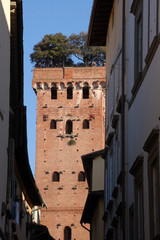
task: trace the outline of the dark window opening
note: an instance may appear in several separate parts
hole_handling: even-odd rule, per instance
[[[67,227],[64,228],[64,240],[71,240],[71,228],[67,226]]]
[[[83,129],[89,129],[89,120],[86,120],[86,118],[83,122]]]
[[[47,121],[48,119],[48,115],[43,115],[43,121]]]
[[[71,134],[72,132],[73,124],[72,126],[72,121],[70,120],[69,119],[66,123],[66,134]]]
[[[56,129],[57,127],[57,125],[56,120],[51,120],[50,125],[50,129]]]
[[[78,181],[83,182],[81,181],[85,181],[85,173],[84,172],[80,172],[78,175]]]
[[[67,99],[73,99],[73,91],[72,87],[68,87],[67,90]]]
[[[51,90],[51,99],[57,99],[57,88],[56,87],[52,87]]]
[[[83,87],[83,99],[89,99],[89,88],[90,87],[87,86]]]
[[[60,180],[60,176],[58,172],[54,172],[52,176],[52,181],[55,182],[59,182]]]

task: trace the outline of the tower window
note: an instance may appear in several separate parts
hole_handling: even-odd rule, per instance
[[[89,129],[89,120],[85,119],[83,122],[83,129]]]
[[[80,90],[80,88],[81,88],[79,83],[77,83],[79,82],[75,83],[76,90]]]
[[[92,85],[93,85],[93,89],[97,89],[98,87],[98,83],[97,82],[93,82]]]
[[[67,226],[64,228],[64,240],[71,240],[71,228]]]
[[[83,99],[89,99],[89,87],[88,83],[84,83],[83,92]]]
[[[73,130],[72,131],[73,125],[71,120],[67,120],[66,125],[66,134],[71,134]]]
[[[78,177],[78,181],[83,182],[81,181],[85,181],[85,173],[81,171],[80,173],[79,171]]]
[[[48,119],[48,115],[43,115],[43,121],[47,121]]]
[[[51,90],[51,99],[57,99],[57,88],[56,87],[52,87]]]
[[[57,127],[57,125],[56,120],[51,120],[50,125],[50,129],[56,129]]]
[[[65,88],[65,85],[62,81],[60,84],[61,91],[62,90],[66,89]]]
[[[58,172],[54,172],[52,175],[52,181],[55,182],[59,182],[60,180],[60,174]]]
[[[73,91],[72,87],[68,87],[67,90],[67,99],[73,99]]]

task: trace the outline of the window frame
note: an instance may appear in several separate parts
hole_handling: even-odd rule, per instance
[[[72,134],[73,130],[73,124],[72,119],[71,121],[70,119],[66,121],[66,134]],[[67,125],[71,123],[71,126]]]
[[[65,226],[64,231],[64,240],[71,240],[72,234],[72,230],[69,226]],[[68,232],[65,232],[66,231]]]
[[[67,99],[73,99],[73,87],[72,86],[68,86],[67,89]]]
[[[52,86],[51,89],[51,98],[52,100],[56,100],[57,98],[57,87],[56,86]]]
[[[78,182],[85,182],[86,176],[85,178],[85,173],[82,171],[80,171],[78,175]]]
[[[85,129],[89,129],[90,127],[90,125],[89,120],[85,119],[84,118],[82,128]]]
[[[154,227],[154,214],[152,213],[157,211],[153,211],[154,205],[153,186],[153,180],[152,169],[155,164],[157,164],[158,176],[158,180],[159,178],[160,173],[159,164],[159,129],[160,128],[156,127],[154,128],[153,128],[145,143],[143,148],[148,154],[148,185],[149,203],[149,208],[150,226],[150,239],[158,239],[160,236],[160,219],[159,217],[158,224],[158,230],[156,233]],[[160,203],[160,191],[158,191],[158,207]],[[160,216],[160,210],[159,206],[157,210],[158,212],[158,216]],[[158,188],[159,190],[160,183],[160,179],[158,182]]]
[[[84,84],[82,91],[83,89],[83,99],[89,99],[89,94],[90,96],[89,91],[89,85],[87,83],[85,86]]]
[[[135,53],[134,59],[134,63],[135,81],[141,73],[142,72],[143,64],[143,0],[140,0],[136,8],[135,15],[135,48],[134,55]]]
[[[134,205],[135,227],[135,239],[139,240],[143,240],[144,238],[144,197],[143,197],[144,195],[143,190],[144,192],[143,185],[143,163],[144,159],[142,155],[139,155],[134,162],[130,170],[130,175],[131,173],[134,177]]]
[[[150,153],[149,152],[148,163],[148,174],[149,192],[149,206],[150,224],[150,229],[151,239],[157,238],[156,237],[157,235],[160,236],[160,208],[156,206],[155,199],[155,194],[158,198],[158,203],[160,203],[160,191],[159,191],[160,184],[158,181],[158,187],[155,187],[159,190],[158,191],[154,192],[154,177],[153,172],[156,166],[158,177],[159,180],[159,167],[158,144],[156,144],[152,149]],[[156,217],[158,217],[158,219],[156,222]],[[157,214],[157,215],[154,214],[158,213]]]
[[[57,129],[57,121],[55,119],[53,119],[50,121],[50,129]],[[53,126],[55,126],[53,127]],[[54,125],[53,124],[54,124]]]

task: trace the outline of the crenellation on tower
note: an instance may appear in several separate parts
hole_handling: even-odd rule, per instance
[[[72,239],[89,239],[89,235],[87,231],[81,227],[80,222],[81,216],[87,195],[88,189],[81,160],[82,155],[104,148],[105,134],[105,82],[105,67],[78,67],[74,68],[38,68],[33,70],[33,77],[32,86],[37,95],[37,120],[36,151],[35,178],[39,189],[49,209],[42,209],[40,223],[47,225],[51,234],[54,238],[64,240],[64,227],[68,227],[72,235]]]

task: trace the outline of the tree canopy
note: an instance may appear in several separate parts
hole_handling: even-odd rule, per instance
[[[87,33],[85,32],[81,32],[78,34],[72,34],[68,39],[68,41],[70,45],[70,49],[72,50],[72,54],[79,60],[81,61],[84,66],[88,66],[92,64],[92,62],[95,62],[97,66],[101,66],[104,64],[106,56],[106,48],[104,47],[93,47],[87,46],[86,41],[87,43]]]
[[[102,66],[104,64],[106,55],[105,52],[105,47],[91,47],[87,46],[86,42],[87,38],[87,34],[86,32],[82,32],[78,34],[73,34],[67,38],[66,36],[61,33],[45,35],[40,42],[34,45],[33,50],[33,54],[32,52],[30,56],[31,58],[31,62],[35,64],[33,65],[36,67],[60,67],[77,65],[78,66],[89,66],[94,62],[95,62],[97,66]],[[73,55],[74,56],[80,61],[75,64],[75,63],[72,59]]]

